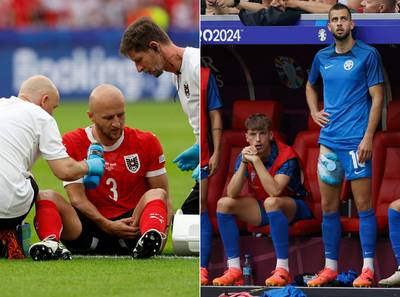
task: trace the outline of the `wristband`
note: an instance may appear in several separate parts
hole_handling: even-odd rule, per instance
[[[248,164],[248,161],[244,161],[242,158],[241,162],[245,164]]]

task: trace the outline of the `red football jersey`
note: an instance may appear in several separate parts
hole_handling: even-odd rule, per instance
[[[161,175],[166,173],[165,164],[165,159],[161,145],[159,141],[154,134],[136,129],[126,128],[125,126],[123,136],[112,146],[104,147],[105,170],[98,187],[91,190],[86,190],[86,195],[90,201],[94,204],[101,214],[107,218],[114,218],[131,210],[136,207],[137,203],[145,192],[150,189],[147,182],[147,178]],[[86,159],[87,155],[87,149],[92,142],[96,142],[93,136],[91,126],[84,129],[78,129],[68,133],[63,136],[63,142],[69,155],[74,159],[78,161]]]

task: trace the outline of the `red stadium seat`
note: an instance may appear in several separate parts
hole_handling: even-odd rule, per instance
[[[400,198],[400,187],[399,183],[400,179],[400,132],[392,131],[388,131],[384,132],[379,132],[375,135],[373,147],[372,172],[373,172],[372,183],[372,193],[375,203],[374,202],[378,224],[378,232],[383,233],[387,232],[388,220],[387,214],[388,208],[391,202]]]
[[[217,230],[216,213],[217,204],[218,200],[226,194],[226,187],[234,172],[235,159],[242,149],[247,144],[245,139],[244,132],[238,138],[237,131],[232,131],[228,130],[223,133],[221,141],[221,158],[218,170],[208,181],[208,211],[215,231]],[[247,186],[242,191],[241,195],[247,195],[248,191]],[[241,225],[242,230],[245,225]]]
[[[232,114],[232,129],[237,129],[241,131],[245,131],[245,126],[244,124],[247,117],[255,113],[264,113],[267,117],[271,119],[272,123],[272,130],[280,131],[280,124],[282,109],[280,102],[276,101],[264,100],[250,101],[252,100],[238,100],[234,102]]]
[[[387,117],[386,122],[388,131],[394,131],[392,130],[400,131],[400,100],[393,100],[395,101],[390,101],[387,108]]]

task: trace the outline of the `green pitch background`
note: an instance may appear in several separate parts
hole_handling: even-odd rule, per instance
[[[99,296],[199,296],[198,271],[198,258],[177,258],[172,256],[172,244],[169,238],[163,254],[170,257],[135,261],[128,258],[76,258],[71,261],[34,262],[30,259],[9,261],[4,259],[0,259],[0,296],[4,297],[9,296],[17,297],[28,296]],[[195,141],[192,130],[182,109],[179,102],[150,102],[128,103],[126,110],[126,125],[155,133],[159,139],[164,150],[171,197],[173,201],[174,211],[180,207],[194,184],[191,178],[191,172],[182,172],[171,162],[175,157]],[[62,133],[73,130],[78,127],[85,127],[91,124],[86,114],[87,108],[86,102],[79,102],[67,103],[63,102],[56,110],[54,115]],[[37,161],[33,169],[33,173],[40,189],[54,189],[66,197],[61,181],[53,176],[45,161],[41,160]],[[34,209],[29,214],[27,221],[32,224]],[[32,242],[39,241],[32,227]]]

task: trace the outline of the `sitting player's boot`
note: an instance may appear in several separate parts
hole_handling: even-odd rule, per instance
[[[132,253],[132,257],[138,259],[143,258],[147,258],[151,257],[160,252],[163,245],[163,241],[166,239],[166,235],[165,235],[154,229],[150,229],[143,234],[138,241]]]
[[[317,277],[307,282],[307,286],[310,287],[318,287],[326,285],[335,280],[337,276],[337,272],[333,270],[328,268],[324,268],[323,270],[318,273]]]
[[[221,277],[215,278],[213,281],[213,285],[218,286],[232,286],[232,285],[236,286],[240,286],[244,284],[243,274],[242,273],[241,269],[231,267],[233,268],[228,268]]]
[[[368,268],[363,268],[362,271],[361,275],[354,280],[353,283],[353,287],[371,287],[373,283],[374,273]]]
[[[208,270],[206,268],[202,267],[200,269],[200,280],[201,286],[205,286],[208,285]]]
[[[286,269],[279,267],[272,271],[272,275],[268,278],[265,281],[266,286],[284,286],[288,285],[291,281],[290,275],[288,271]]]
[[[25,258],[21,245],[17,238],[17,234],[15,229],[2,229],[4,230],[0,230],[0,239],[2,247],[2,254],[8,258],[9,259],[21,259]]]
[[[29,253],[33,260],[36,261],[56,260],[60,259],[65,260],[72,260],[71,252],[63,246],[60,242],[56,241],[53,237],[48,237],[43,240],[32,245],[29,250]]]
[[[397,270],[389,277],[385,279],[380,280],[378,284],[381,286],[388,287],[399,287],[400,285],[400,270]]]

